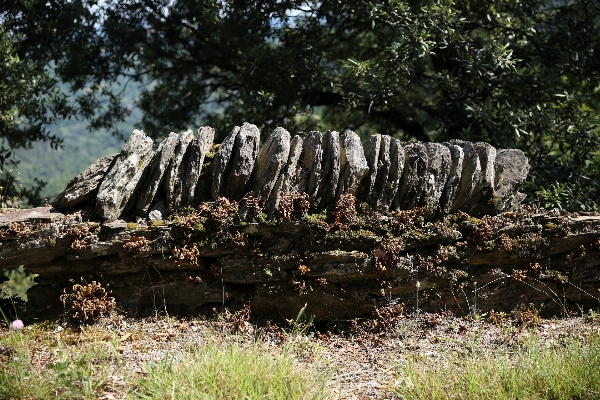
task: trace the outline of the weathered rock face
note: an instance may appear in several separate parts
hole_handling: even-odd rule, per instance
[[[420,282],[418,306],[423,311],[449,310],[461,316],[472,312],[476,303],[478,314],[493,310],[509,312],[523,304],[533,303],[548,317],[598,307],[597,290],[600,274],[600,215],[571,215],[554,211],[522,209],[496,217],[473,218],[458,212],[434,222],[423,221],[421,211],[379,212],[364,206],[357,208],[354,222],[344,226],[335,225],[333,215],[309,215],[289,221],[273,220],[268,223],[245,222],[229,201],[221,200],[214,203],[205,203],[197,215],[181,215],[169,222],[142,224],[94,220],[89,210],[68,215],[42,208],[0,214],[0,270],[24,265],[27,272],[40,274],[29,294],[31,309],[41,309],[45,313],[61,309],[59,297],[64,287],[71,287],[70,279],[98,280],[109,285],[120,308],[144,314],[165,303],[169,312],[187,314],[223,304],[234,309],[249,301],[253,314],[273,319],[294,318],[306,303],[306,313],[320,320],[347,318],[370,312],[375,306],[392,300],[402,302],[408,310],[416,308],[416,282]]]
[[[58,210],[68,210],[83,206],[95,199],[100,185],[111,166],[117,154],[109,156],[103,157],[98,160],[91,166],[70,181],[64,191],[59,194],[52,204]]]
[[[134,130],[131,136],[109,170],[101,184],[96,199],[96,204],[95,211],[101,218],[112,220],[120,218],[131,206],[132,200],[136,200],[136,194],[140,188],[138,186],[154,153],[152,149],[153,141],[145,135],[142,131]]]
[[[165,215],[163,203],[172,211],[188,206],[195,206],[208,198],[207,188],[198,191],[198,187],[211,188],[212,199],[223,197],[238,201],[253,191],[259,198],[260,207],[271,217],[278,209],[282,195],[300,196],[307,195],[311,209],[322,211],[331,208],[343,194],[353,194],[379,211],[406,210],[425,207],[425,219],[432,220],[459,210],[475,216],[494,215],[517,207],[525,196],[518,192],[529,172],[528,160],[520,150],[508,149],[497,150],[487,143],[472,143],[456,140],[443,144],[403,143],[389,136],[375,134],[363,146],[355,132],[310,132],[305,139],[295,135],[294,139],[284,128],[276,128],[259,150],[260,134],[256,126],[245,122],[241,127],[235,127],[218,148],[212,162],[212,171],[202,172],[205,157],[213,147],[214,129],[207,127],[200,128],[196,139],[190,130],[179,137],[172,133],[161,143],[152,161],[148,161],[147,148],[139,148],[144,133],[134,132],[123,153],[114,159],[110,172],[102,172],[107,160],[100,162],[73,182],[83,182],[89,175],[90,186],[77,187],[72,183],[56,201],[56,209],[69,210],[96,200],[98,215],[106,219],[113,219],[130,214],[145,217],[153,210],[152,218]],[[93,189],[99,185],[100,189],[96,197]],[[65,201],[71,198],[78,199],[74,202]]]
[[[161,142],[151,162],[149,172],[140,192],[135,211],[135,215],[143,216],[147,214],[151,205],[152,204],[159,189],[163,186],[164,176],[168,169],[175,152],[179,139],[177,133],[170,133],[168,137]]]

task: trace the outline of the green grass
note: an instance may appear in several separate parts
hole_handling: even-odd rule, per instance
[[[506,349],[491,352],[477,351],[475,347],[465,353],[447,353],[442,355],[442,360],[421,360],[409,359],[405,364],[398,366],[396,392],[404,399],[517,399],[521,400],[532,399],[600,399],[600,334],[596,334],[585,340],[566,338],[557,343],[547,345],[539,339],[530,338],[512,352]]]
[[[198,348],[177,361],[169,360],[150,366],[148,376],[141,379],[138,383],[137,396],[147,399],[257,399],[317,399],[322,397],[325,381],[324,376],[316,375],[314,370],[304,370],[298,367],[290,356],[285,351],[277,355],[262,350],[255,346],[248,348],[243,347],[238,344],[213,345]]]
[[[119,338],[115,335],[100,341],[102,333],[87,332],[98,337],[87,343],[89,336],[84,339],[75,332],[49,333],[35,330],[31,332],[0,332],[0,399],[96,399],[102,395],[105,385],[110,385],[110,376],[123,376],[125,382],[119,391],[129,399],[300,399],[320,399],[324,397],[324,387],[328,377],[312,366],[301,366],[291,348],[264,349],[251,342],[234,342],[216,344],[209,338],[206,344],[176,352],[169,359],[145,364],[146,375],[131,372],[119,354]],[[47,360],[39,360],[46,354]]]

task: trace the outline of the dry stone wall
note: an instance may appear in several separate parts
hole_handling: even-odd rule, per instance
[[[275,129],[260,148],[261,134],[255,125],[245,123],[228,134],[220,145],[213,145],[215,131],[208,127],[200,128],[195,136],[191,130],[179,136],[173,132],[153,149],[153,141],[140,131],[134,131],[119,155],[102,158],[71,181],[65,190],[52,202],[55,208],[62,211],[72,210],[94,202],[96,215],[106,220],[114,220],[128,216],[164,218],[167,210],[174,210],[223,197],[238,201],[252,192],[259,196],[269,215],[276,213],[280,198],[284,193],[307,194],[311,208],[317,210],[331,208],[343,194],[351,194],[380,211],[403,210],[425,207],[425,219],[432,220],[460,210],[475,216],[493,215],[512,209],[523,200],[524,195],[518,192],[529,172],[529,163],[522,151],[514,149],[497,149],[486,143],[473,143],[456,140],[446,143],[424,143],[404,142],[386,135],[375,134],[363,144],[354,132],[311,132],[304,138],[292,135],[283,128]]]

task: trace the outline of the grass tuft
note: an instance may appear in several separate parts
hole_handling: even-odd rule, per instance
[[[491,352],[477,351],[457,353],[448,352],[442,355],[441,359],[417,361],[411,357],[402,365],[398,366],[397,379],[394,391],[403,399],[499,399],[581,399],[598,399],[600,395],[600,334],[595,334],[587,339],[565,338],[561,341],[548,345],[537,338],[529,338],[512,352],[507,349]]]
[[[261,350],[258,346],[244,347],[236,343],[223,345],[205,345],[196,349],[177,360],[171,359],[147,366],[148,374],[139,381],[136,395],[145,399],[162,399],[183,398],[206,399],[256,399],[260,398],[279,399],[315,399],[323,397],[325,378],[315,371],[303,370],[288,353],[284,352],[277,355]]]

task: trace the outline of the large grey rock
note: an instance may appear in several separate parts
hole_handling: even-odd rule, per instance
[[[190,144],[188,148],[188,155],[185,161],[185,169],[180,167],[180,176],[179,180],[183,183],[182,187],[181,206],[187,206],[194,205],[195,194],[197,185],[202,172],[202,168],[206,154],[212,149],[215,132],[213,128],[206,126],[200,128],[195,139]],[[185,170],[185,174],[181,173]]]
[[[363,182],[361,192],[360,194],[362,199],[366,200],[373,205],[376,200],[373,194],[377,178],[379,171],[380,155],[382,136],[381,134],[374,134],[364,143],[363,148],[365,157],[369,171],[368,175]]]
[[[303,153],[301,159],[301,163],[307,175],[306,178],[305,192],[309,195],[310,202],[313,203],[317,196],[319,187],[321,183],[323,155],[323,138],[321,133],[316,131],[311,131],[303,142]],[[298,186],[304,186],[301,181]]]
[[[226,178],[229,171],[229,166],[235,144],[236,138],[240,131],[241,127],[236,126],[229,135],[227,135],[219,147],[213,161],[212,172],[212,185],[211,189],[213,200],[220,196]]]
[[[329,204],[335,201],[336,192],[340,176],[340,136],[338,132],[334,131],[329,131],[324,135],[323,146],[323,156],[321,181],[321,201],[325,204]]]
[[[140,194],[134,211],[136,215],[142,216],[147,214],[150,207],[159,189],[163,184],[163,179],[173,157],[179,138],[177,134],[172,132],[160,144],[149,166],[149,173],[142,184]]]
[[[476,187],[478,187],[481,175],[481,163],[476,150],[472,143],[459,140],[451,140],[449,144],[460,146],[463,151],[463,166],[460,181],[452,202],[451,211],[453,212],[458,210],[471,199]]]
[[[302,154],[303,142],[302,138],[296,134],[290,141],[290,149],[288,159],[286,164],[278,178],[274,188],[268,201],[268,210],[271,215],[277,208],[282,194],[284,193],[291,192],[298,193],[297,179],[302,171],[298,164]],[[304,178],[304,182],[306,182],[306,178]]]
[[[450,150],[444,145],[437,143],[425,143],[428,159],[427,176],[426,189],[424,192],[422,202],[426,205],[425,218],[431,219],[435,217],[438,212],[440,201],[451,167],[451,157]]]
[[[427,171],[428,161],[427,152],[425,146],[421,143],[414,142],[406,144],[402,147],[405,153],[405,163],[403,173],[402,182],[393,203],[393,209],[411,209],[420,205],[420,201],[427,182]]]
[[[290,135],[288,131],[278,126],[268,138],[259,152],[256,161],[255,172],[253,182],[253,191],[259,195],[265,200],[269,198],[288,160],[290,149]]]
[[[440,212],[443,216],[450,213],[453,203],[459,188],[463,169],[464,157],[463,148],[457,145],[448,143],[443,144],[449,149],[451,156],[451,164],[449,173],[440,202]]]
[[[96,201],[95,211],[97,215],[105,219],[112,220],[120,218],[126,209],[131,206],[132,199],[136,199],[138,184],[151,160],[154,153],[152,149],[153,144],[153,140],[148,137],[141,130],[134,130],[121,152],[117,157],[102,183],[99,189]]]
[[[100,158],[89,167],[70,181],[64,191],[60,193],[52,203],[53,207],[59,210],[64,211],[74,209],[85,205],[93,200],[96,196],[102,181],[106,175],[117,155],[112,155]]]
[[[380,179],[379,174],[376,183],[377,193],[379,193],[377,198],[376,207],[381,210],[388,210],[392,205],[394,199],[399,189],[401,183],[405,161],[405,155],[401,141],[390,137],[389,154],[389,161],[390,159],[389,169],[385,175],[385,181],[383,173]],[[383,152],[387,147],[384,139],[382,142]]]
[[[176,209],[181,206],[181,202],[183,194],[184,181],[185,177],[185,171],[189,157],[188,148],[194,137],[192,130],[188,130],[180,136],[178,144],[174,154],[173,160],[170,164],[165,177],[164,184],[167,204]]]
[[[350,130],[346,130],[340,137],[340,174],[339,183],[337,189],[337,198],[346,193],[356,195],[360,184],[364,177],[368,174],[369,170],[359,136]]]
[[[478,185],[474,188],[473,195],[460,209],[475,216],[479,216],[489,210],[489,204],[493,201],[494,195],[495,173],[495,167],[496,149],[488,143],[478,142],[473,144],[474,148],[478,155],[481,165],[481,175]]]
[[[521,150],[515,149],[501,149],[497,151],[495,162],[495,178],[494,185],[495,189],[494,198],[494,208],[490,211],[493,213],[499,213],[508,210],[521,202],[523,197],[518,191],[524,183],[530,170],[530,166],[527,158]]]
[[[232,153],[228,175],[221,190],[222,195],[230,199],[239,200],[248,192],[248,186],[254,167],[258,153],[260,140],[260,132],[256,126],[248,123],[244,123],[235,139],[235,144]]]

